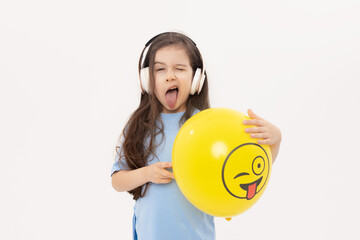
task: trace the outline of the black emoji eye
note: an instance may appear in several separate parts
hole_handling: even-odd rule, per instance
[[[265,162],[262,156],[257,156],[253,161],[252,165],[252,169],[254,173],[254,174],[259,175],[264,171],[265,167]]]

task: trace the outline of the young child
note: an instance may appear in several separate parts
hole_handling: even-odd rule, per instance
[[[193,206],[183,195],[175,182],[171,167],[171,156],[173,143],[181,125],[193,115],[210,107],[208,96],[208,83],[204,64],[201,54],[193,41],[183,34],[174,32],[167,32],[158,35],[149,40],[146,44],[139,61],[139,69],[142,94],[139,106],[131,116],[124,128],[121,139],[121,145],[116,147],[118,155],[112,169],[112,187],[119,192],[128,191],[136,201],[134,209],[133,224],[133,238],[141,240],[153,240],[215,239],[214,218]],[[248,113],[251,120],[244,121],[244,124],[257,126],[245,130],[254,138],[258,138],[259,144],[268,144],[271,148],[274,161],[279,151],[281,139],[281,131],[275,126],[259,117],[249,109]]]

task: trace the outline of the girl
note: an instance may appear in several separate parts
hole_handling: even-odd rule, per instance
[[[194,207],[182,194],[174,180],[174,176],[171,170],[171,153],[174,140],[182,124],[193,115],[209,107],[207,76],[201,55],[194,42],[182,33],[169,32],[156,35],[146,44],[139,61],[139,69],[142,94],[139,106],[131,116],[122,132],[121,145],[116,147],[118,155],[112,169],[112,187],[119,192],[128,191],[135,201],[133,221],[133,239],[162,240],[175,239],[215,239],[214,218]],[[281,139],[281,133],[279,129],[265,120],[259,117],[250,110],[248,112],[250,119],[243,123],[256,126],[246,130],[254,138],[259,138],[258,143],[270,145],[274,161],[278,153]]]

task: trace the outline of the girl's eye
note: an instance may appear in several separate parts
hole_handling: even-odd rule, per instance
[[[156,69],[156,71],[163,71],[165,69],[163,68],[160,68]]]
[[[180,71],[184,71],[184,69],[180,68],[176,68],[176,70]]]

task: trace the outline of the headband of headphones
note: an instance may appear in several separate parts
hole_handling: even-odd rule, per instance
[[[170,33],[172,32],[165,32],[157,35],[152,38],[145,44],[145,48],[142,53],[140,57],[140,67],[139,72],[140,82],[142,93],[146,93],[144,92],[150,93],[150,80],[149,67],[142,67],[144,66],[144,62],[147,55],[147,53],[151,45],[154,40],[155,39],[161,35]],[[197,92],[199,94],[201,90],[204,83],[205,77],[205,64],[201,56],[200,57],[201,59],[203,64],[203,68],[197,68],[194,75],[191,88],[190,90],[190,94],[193,95]],[[194,45],[197,49],[195,42],[188,37],[186,36]]]

